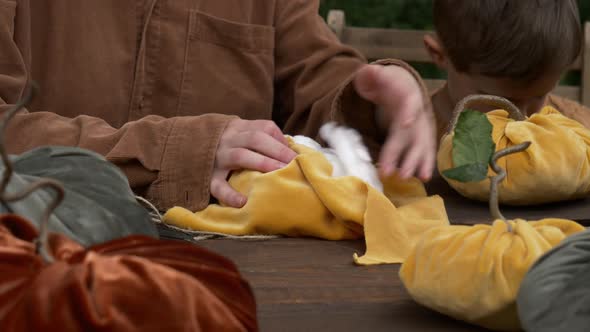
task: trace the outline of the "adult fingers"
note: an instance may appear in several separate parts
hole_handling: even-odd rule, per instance
[[[229,206],[237,208],[243,207],[247,203],[247,198],[232,188],[227,181],[226,178],[229,172],[230,171],[224,170],[215,170],[213,173],[211,182],[210,187],[210,191],[211,195],[217,199],[222,203]]]
[[[381,174],[386,177],[389,176],[397,169],[399,160],[401,159],[401,155],[406,147],[406,139],[402,136],[392,132],[388,137],[381,150],[380,155],[379,161]]]
[[[230,138],[230,146],[238,148],[236,147],[247,148],[245,149],[256,151],[263,155],[281,162],[287,164],[295,158],[297,154],[287,146],[276,140],[276,138],[262,131],[251,131],[247,132],[242,132]]]
[[[246,169],[258,171],[265,173],[277,170],[287,165],[286,163],[273,159],[251,150],[244,148],[230,148],[218,152],[217,161],[217,167],[221,169],[231,170]]]
[[[245,122],[244,126],[242,131],[263,132],[267,134],[275,139],[279,142],[285,145],[288,145],[288,141],[281,130],[276,124],[275,122],[268,120],[244,120]]]

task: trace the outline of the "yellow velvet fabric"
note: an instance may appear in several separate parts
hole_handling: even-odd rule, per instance
[[[532,141],[531,145],[526,151],[509,155],[498,160],[497,164],[507,172],[507,176],[499,186],[499,202],[508,205],[529,205],[575,199],[587,196],[590,192],[590,131],[580,123],[566,117],[550,106],[546,106],[540,112],[533,115],[524,121],[516,121],[509,118],[505,110],[496,110],[486,114],[493,126],[492,136],[498,150],[527,141]],[[451,186],[462,195],[468,198],[481,201],[488,201],[490,184],[488,179],[479,182],[463,183],[446,179]],[[442,137],[437,159],[439,172],[453,167],[452,156],[452,147],[453,133]],[[490,167],[487,174],[496,175]]]
[[[513,229],[509,233],[505,222],[497,220],[491,225],[464,226],[460,225],[438,227],[425,232],[403,264],[399,273],[402,281],[409,293],[418,303],[449,316],[495,330],[510,331],[521,329],[514,302],[522,280],[534,261],[569,235],[582,231],[584,227],[570,220],[558,219],[547,219],[529,222],[519,219],[510,222]]]
[[[240,209],[214,204],[201,211],[193,212],[181,207],[173,207],[164,215],[163,222],[186,229],[223,233],[233,235],[274,234],[298,237],[308,236],[332,240],[354,239],[366,237],[368,253],[362,257],[354,256],[358,264],[399,263],[405,258],[420,235],[429,228],[449,224],[442,199],[437,196],[427,197],[423,184],[416,179],[403,182],[394,177],[384,180],[384,193],[353,176],[332,177],[332,167],[323,154],[313,149],[291,142],[291,146],[299,155],[283,169],[264,174],[254,171],[244,171],[233,174],[229,181],[234,188],[248,197],[246,205]]]

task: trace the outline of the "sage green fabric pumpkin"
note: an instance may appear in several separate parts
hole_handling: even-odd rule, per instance
[[[590,229],[573,235],[538,259],[526,275],[521,285],[517,299],[518,313],[523,328],[527,331],[564,331],[573,332],[590,330]]]
[[[48,231],[63,234],[85,246],[96,244],[133,234],[140,234],[154,237],[158,236],[157,230],[146,209],[137,202],[125,176],[118,168],[96,153],[81,148],[48,146],[35,149],[18,156],[11,156],[14,172],[6,189],[8,193],[18,192],[42,178],[49,178],[61,182],[65,189],[65,198],[50,217]],[[0,213],[15,213],[26,218],[39,227],[41,217],[53,196],[52,189],[40,189],[21,201],[8,203],[8,207],[0,205]],[[0,175],[6,170],[0,162]]]

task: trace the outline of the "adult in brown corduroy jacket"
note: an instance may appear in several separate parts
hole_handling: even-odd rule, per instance
[[[319,0],[0,0],[0,94],[3,111],[20,98],[28,81],[35,80],[40,85],[41,93],[29,108],[14,119],[7,134],[10,153],[18,153],[45,144],[77,146],[97,151],[122,168],[136,192],[145,195],[163,210],[177,204],[195,210],[204,209],[212,197],[233,206],[242,206],[246,199],[229,187],[225,179],[231,170],[245,168],[271,172],[289,161],[296,155],[286,145],[283,133],[316,136],[320,125],[331,120],[355,127],[361,132],[374,157],[380,154],[381,171],[387,173],[399,166],[401,175],[428,178],[432,170],[435,151],[434,128],[429,102],[420,79],[408,66],[399,61],[387,60],[371,66],[355,51],[340,44],[318,14]]]

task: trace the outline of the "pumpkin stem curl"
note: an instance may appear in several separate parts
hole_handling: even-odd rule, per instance
[[[10,110],[6,111],[0,123],[0,155],[5,168],[5,171],[2,178],[2,182],[0,184],[0,193],[4,193],[13,172],[12,164],[9,159],[6,151],[4,137],[4,133],[6,132],[6,128],[8,124],[15,114],[24,107],[28,106],[33,99],[36,88],[35,86],[31,86],[27,91],[24,97],[15,104],[13,106]]]
[[[511,154],[524,151],[531,145],[531,141],[526,141],[526,142],[503,149],[496,152],[492,157],[490,161],[490,166],[497,175],[490,177],[490,197],[489,204],[490,212],[494,219],[500,219],[506,222],[509,232],[513,231],[511,225],[502,214],[499,209],[498,196],[498,187],[500,183],[506,176],[506,171],[496,163],[498,159]]]
[[[48,224],[50,217],[55,209],[62,201],[65,195],[64,187],[57,181],[50,179],[44,179],[31,184],[20,192],[14,193],[5,193],[6,189],[13,174],[13,167],[5,148],[4,134],[9,122],[18,111],[30,104],[38,88],[33,83],[27,90],[23,98],[16,103],[12,108],[5,113],[0,124],[0,156],[5,168],[0,185],[0,201],[4,206],[8,207],[8,202],[12,202],[20,200],[43,187],[52,188],[56,193],[54,199],[47,207],[42,216],[39,232],[39,238],[35,241],[36,247],[36,251],[46,263],[52,263],[54,259],[49,252],[48,247]]]
[[[451,117],[451,121],[448,128],[447,132],[450,133],[454,131],[460,114],[465,110],[471,108],[475,105],[486,105],[495,107],[506,110],[511,118],[518,121],[526,120],[526,115],[522,113],[520,109],[507,99],[505,98],[493,95],[476,94],[470,95],[462,99],[456,106]]]
[[[486,105],[495,107],[506,110],[509,114],[510,118],[520,122],[527,119],[526,115],[515,105],[507,99],[499,96],[479,94],[474,94],[463,98],[456,106],[453,112],[449,126],[447,130],[449,134],[454,131],[461,113],[467,109],[471,108],[475,105]],[[506,223],[508,231],[512,233],[512,226],[506,219],[499,210],[498,193],[498,187],[501,182],[506,176],[506,171],[498,166],[496,163],[498,159],[511,154],[524,151],[530,146],[531,142],[528,141],[523,143],[506,148],[499,151],[495,152],[489,162],[490,166],[497,175],[490,177],[490,191],[489,206],[491,215],[495,219],[501,219]]]

